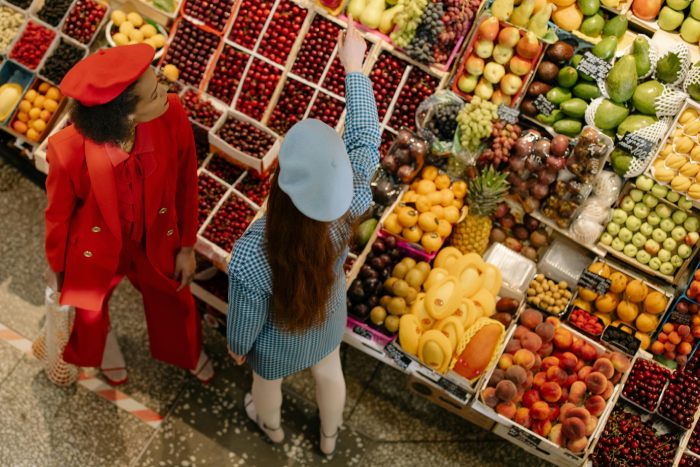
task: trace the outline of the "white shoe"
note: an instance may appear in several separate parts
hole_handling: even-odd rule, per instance
[[[249,418],[256,423],[259,427],[273,443],[278,444],[283,442],[285,435],[284,431],[281,426],[275,429],[271,429],[265,426],[262,420],[259,419],[251,394],[247,393],[244,398],[244,404],[246,413]]]
[[[337,439],[339,434],[340,428],[336,429],[335,433],[329,436],[324,433],[323,428],[320,428],[320,449],[322,453],[329,457],[333,455],[335,451],[336,447]]]

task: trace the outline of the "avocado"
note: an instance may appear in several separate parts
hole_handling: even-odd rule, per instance
[[[600,5],[599,0],[577,0],[577,3],[581,11],[585,16],[589,16],[594,15],[599,11]]]
[[[656,78],[663,83],[672,83],[676,81],[681,70],[681,61],[677,54],[673,52],[669,52],[658,60],[656,67]]]
[[[650,80],[639,85],[635,90],[632,98],[633,104],[636,110],[644,114],[655,116],[656,114],[656,107],[655,102],[658,97],[663,93],[664,87],[662,84],[654,80]]]
[[[626,133],[630,132],[634,132],[643,128],[645,128],[657,122],[659,120],[656,118],[651,116],[638,114],[632,114],[627,117],[620,124],[617,129],[617,133],[619,137],[623,137]]]
[[[645,38],[640,35],[633,42],[633,46],[632,55],[635,60],[636,68],[638,77],[642,77],[648,74],[651,68],[651,63],[649,57],[649,42]]]
[[[580,119],[584,117],[588,105],[583,99],[577,98],[573,98],[564,102],[560,105],[560,109],[563,111],[566,116]]]
[[[585,18],[580,27],[580,32],[590,37],[598,37],[600,36],[605,24],[605,21],[603,17],[600,13]]]
[[[571,137],[575,137],[581,132],[582,126],[581,121],[572,119],[562,119],[555,122],[553,125],[555,132]]]
[[[555,87],[546,93],[546,97],[548,100],[556,105],[558,105],[567,100],[571,99],[572,96],[570,90],[560,87]]]
[[[597,85],[589,83],[583,83],[583,82],[575,85],[572,91],[574,96],[586,100],[591,100],[600,97],[600,91]]]
[[[624,35],[628,28],[628,20],[626,16],[622,15],[618,15],[606,21],[603,31],[603,36],[614,36],[619,39]]]
[[[632,96],[637,85],[637,81],[638,77],[636,69],[636,63],[634,57],[630,55],[626,55],[619,59],[613,66],[606,79],[606,88],[611,100],[621,104],[627,102]]]
[[[618,40],[616,36],[612,35],[610,36],[604,37],[601,41],[592,48],[591,51],[595,56],[604,60],[609,61],[614,57],[618,44]]]
[[[608,99],[604,99],[597,108],[594,117],[594,123],[596,127],[605,130],[613,130],[617,128],[620,123],[622,123],[629,114],[629,112],[627,108],[621,105],[616,104]]]
[[[557,83],[562,87],[566,88],[570,88],[576,84],[578,77],[578,73],[574,67],[570,66],[566,66],[561,68],[557,76]]]
[[[564,118],[565,114],[559,109],[555,109],[549,116],[543,114],[539,114],[535,117],[538,121],[546,125],[552,125],[556,122]]]

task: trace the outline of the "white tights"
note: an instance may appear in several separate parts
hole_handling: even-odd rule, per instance
[[[341,366],[339,351],[339,347],[310,369],[315,380],[316,386],[316,398],[320,414],[322,432],[327,436],[333,436],[342,424],[342,420],[346,394],[346,388]],[[281,387],[283,379],[271,380],[266,380],[253,371],[252,397],[258,416],[265,426],[271,429],[276,429],[280,427],[281,419],[282,393]]]

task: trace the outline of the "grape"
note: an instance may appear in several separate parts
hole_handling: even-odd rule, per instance
[[[461,105],[449,104],[437,107],[425,128],[442,141],[452,141],[455,132],[457,128],[457,116],[461,109]]]
[[[480,6],[481,0],[442,0],[444,13],[442,19],[444,26],[443,30],[438,37],[438,41],[435,45],[434,56],[435,61],[439,63],[445,63],[460,37],[465,35],[472,23],[474,17]]]
[[[433,53],[433,48],[444,28],[444,25],[441,19],[443,15],[443,6],[441,2],[431,3],[425,9],[419,25],[412,40],[406,49],[407,54],[416,60],[420,62],[429,64],[434,62]]]
[[[396,16],[396,23],[398,27],[391,34],[391,38],[395,45],[404,48],[411,42],[420,23],[424,11],[428,4],[428,0],[399,0],[397,5],[402,5],[403,9]]]
[[[457,118],[461,135],[461,142],[462,146],[472,151],[477,149],[482,139],[491,135],[492,129],[492,121],[497,118],[497,106],[489,101],[483,100],[478,96],[474,96],[470,102],[464,105]]]
[[[512,148],[522,131],[519,125],[507,123],[503,121],[499,120],[492,125],[491,140],[490,147],[482,152],[477,161],[477,167],[484,168],[490,166],[499,167],[508,161],[511,147]]]

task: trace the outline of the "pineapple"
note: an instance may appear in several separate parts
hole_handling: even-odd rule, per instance
[[[490,217],[498,206],[503,200],[509,189],[509,184],[506,180],[506,174],[496,171],[492,166],[489,169],[481,172],[470,182],[467,197],[469,212],[464,221],[456,226],[451,243],[463,253],[474,252],[482,255],[488,246],[492,223]]]

